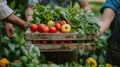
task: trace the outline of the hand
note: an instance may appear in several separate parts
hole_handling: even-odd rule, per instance
[[[5,28],[6,34],[9,38],[13,38],[15,36],[14,32],[13,27],[10,23],[6,22],[5,23]]]

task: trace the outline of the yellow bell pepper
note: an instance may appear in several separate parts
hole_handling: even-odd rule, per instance
[[[6,67],[7,64],[8,66],[10,62],[8,62],[10,61],[5,58],[1,58],[3,59],[0,59],[0,67]]]
[[[97,63],[96,60],[91,57],[90,57],[86,59],[86,63],[90,63],[92,66],[93,67],[97,67]]]
[[[112,67],[112,65],[108,63],[106,63],[106,66],[108,67]]]

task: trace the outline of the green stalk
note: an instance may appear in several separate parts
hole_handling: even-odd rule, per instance
[[[72,0],[70,0],[70,7],[69,8],[71,14],[72,11]]]

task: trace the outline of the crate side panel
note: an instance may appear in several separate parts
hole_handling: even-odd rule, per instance
[[[94,51],[95,49],[95,43],[72,43],[70,44],[34,44],[34,45],[39,47],[40,51],[45,52],[52,52],[65,51]],[[29,47],[29,44],[26,44],[26,47],[28,45]]]

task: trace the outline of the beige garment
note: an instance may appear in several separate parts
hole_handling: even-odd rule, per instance
[[[9,8],[9,6],[7,4],[6,0],[0,0],[0,20],[7,18],[9,15],[13,13],[13,10]]]

